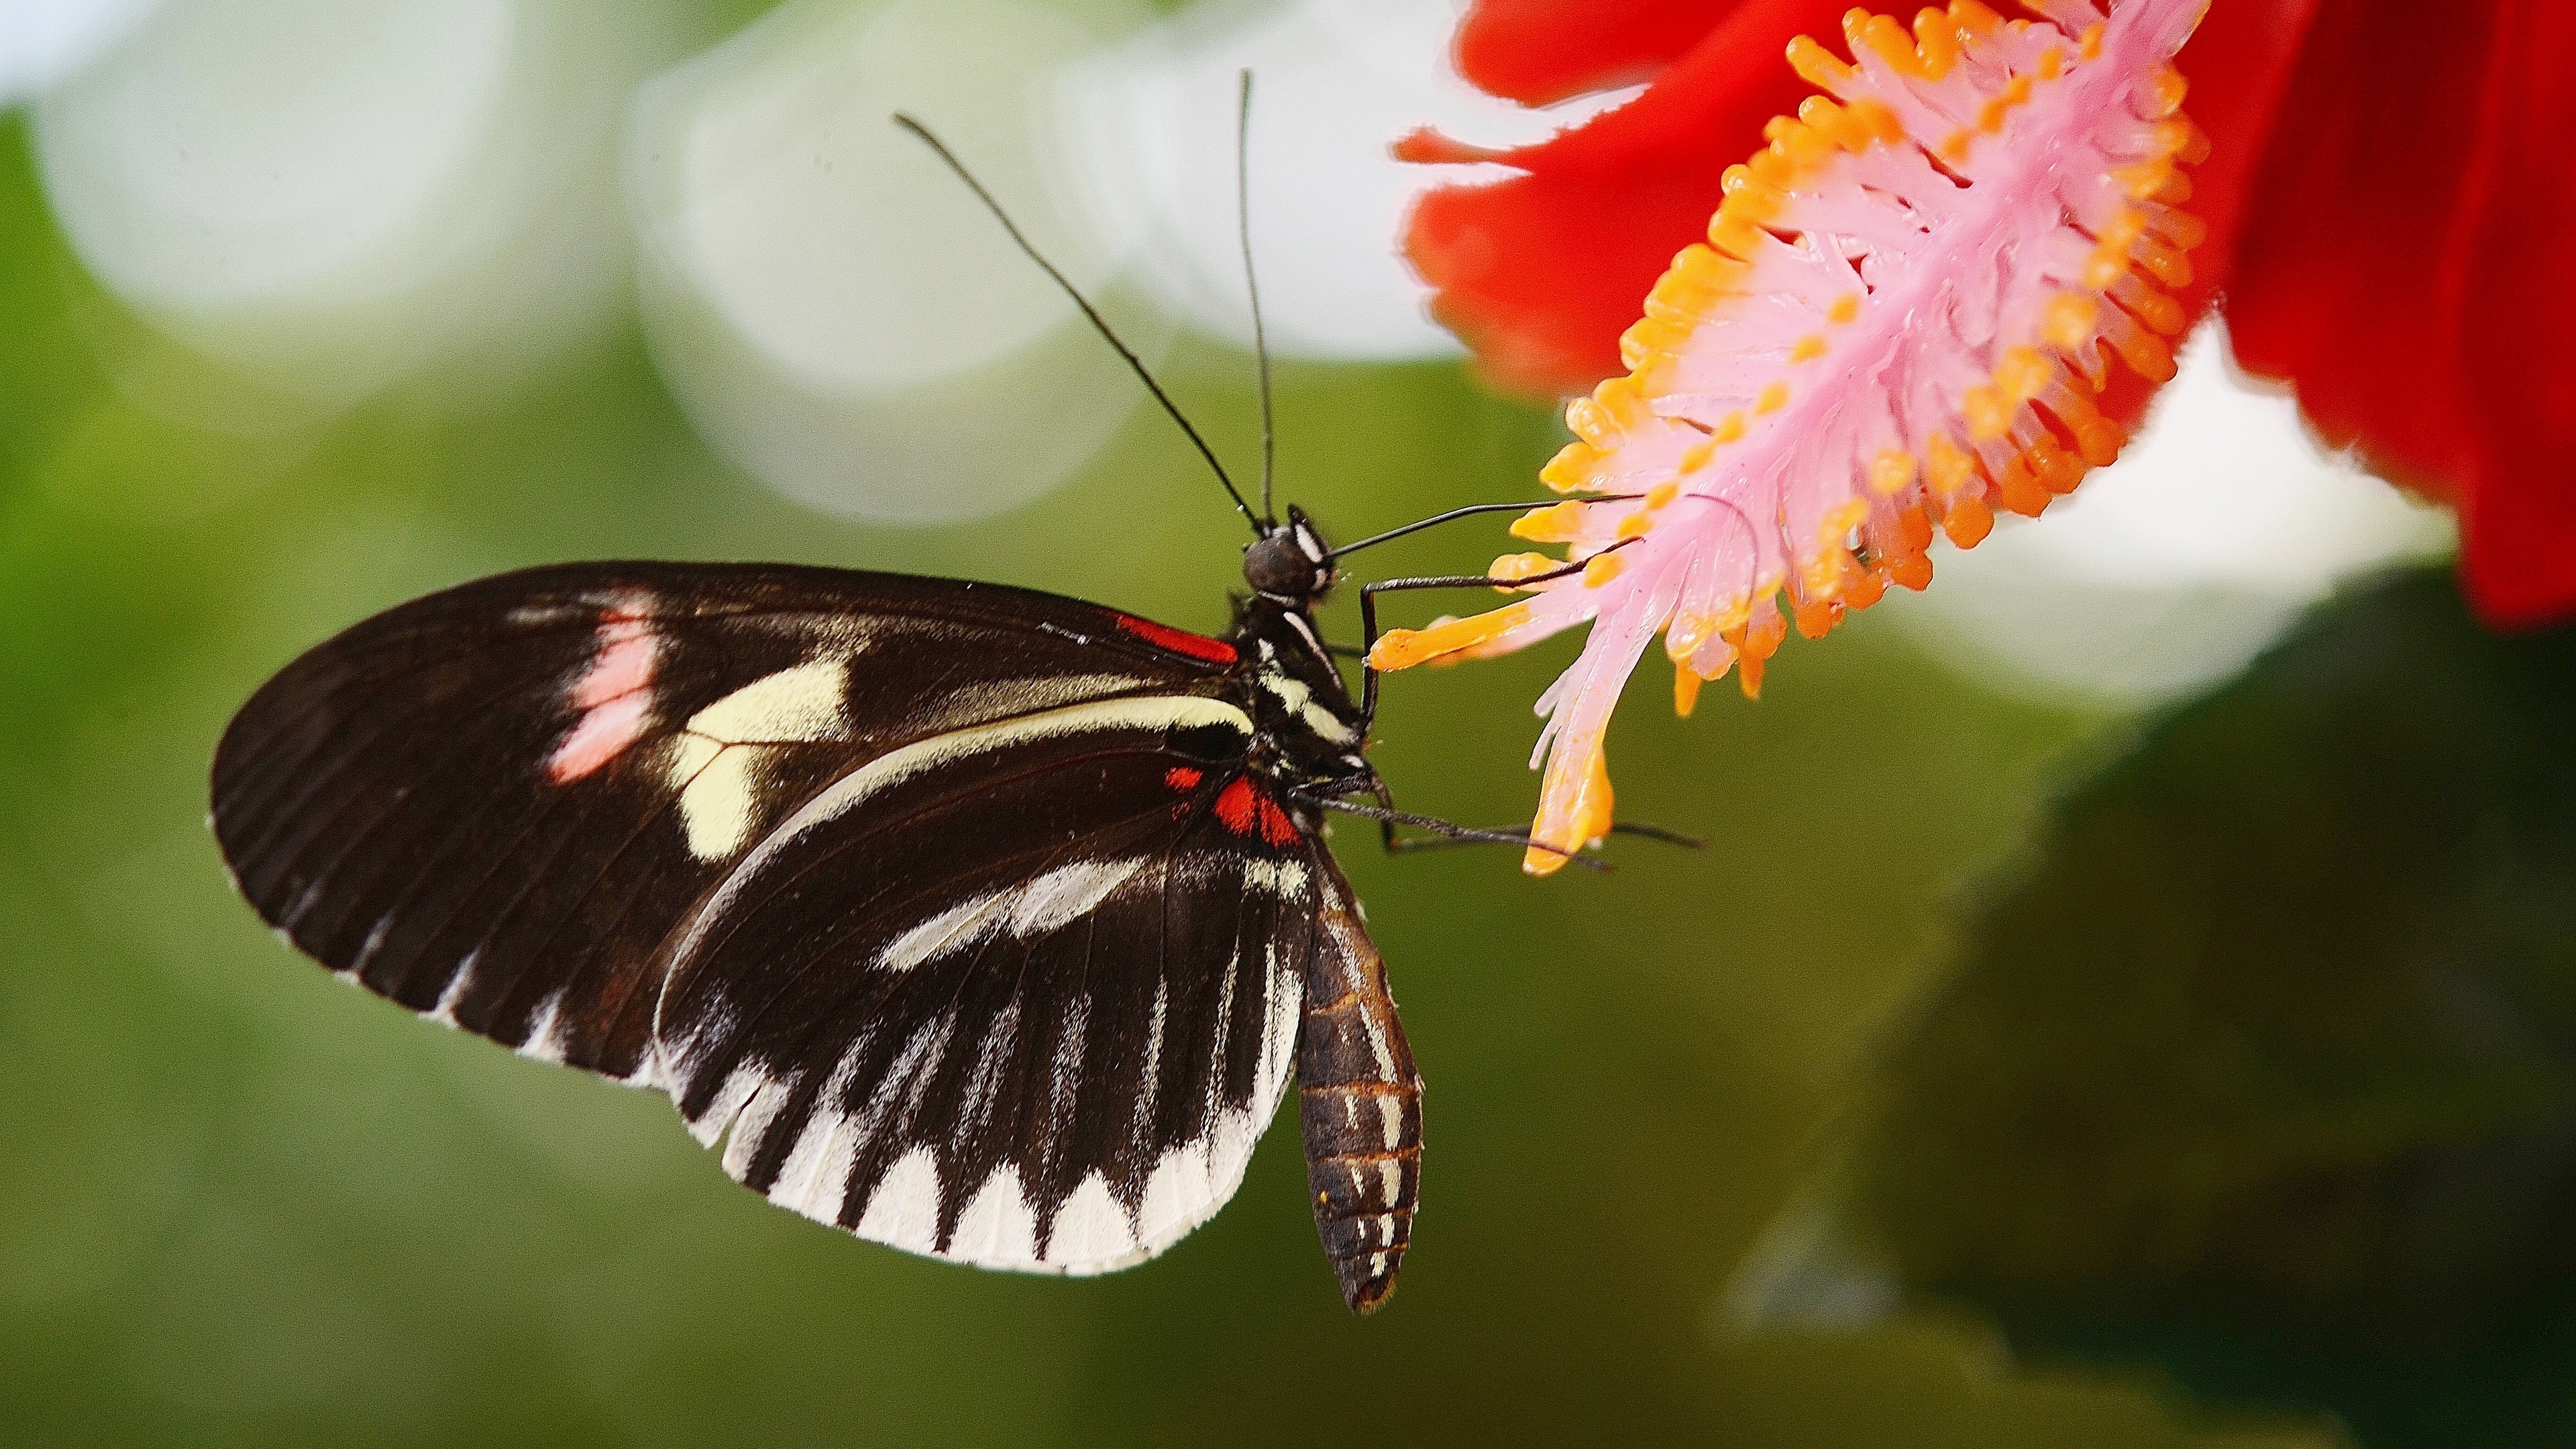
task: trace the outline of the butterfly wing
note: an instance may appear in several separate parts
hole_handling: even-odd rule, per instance
[[[833,780],[920,741],[1037,712],[1100,701],[1209,693],[1234,660],[1230,646],[1052,595],[939,580],[780,566],[600,563],[535,570],[471,583],[379,614],[305,654],[262,687],[228,727],[213,764],[213,828],[244,895],[284,937],[323,963],[412,1008],[537,1056],[652,1085],[651,1032],[672,932],[774,823]]]
[[[1240,772],[1252,727],[1233,705],[1189,696],[1079,705],[937,739],[875,760],[819,793],[750,852],[675,939],[657,1039],[665,1083],[702,1142],[723,1137],[726,1170],[780,1204],[899,1248],[993,1267],[1079,1273],[1107,1271],[1153,1256],[1210,1215],[1236,1190],[1255,1139],[1272,1116],[1295,1050],[1306,965],[1320,947],[1316,850]]]

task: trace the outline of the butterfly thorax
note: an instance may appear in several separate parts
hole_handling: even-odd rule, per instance
[[[1324,644],[1312,612],[1332,583],[1333,569],[1328,548],[1301,510],[1291,507],[1287,524],[1275,526],[1246,552],[1245,574],[1253,592],[1238,603],[1231,637],[1246,663],[1247,707],[1256,728],[1254,767],[1269,775],[1285,795],[1301,791],[1337,795],[1375,789],[1376,776],[1362,755],[1367,723]]]

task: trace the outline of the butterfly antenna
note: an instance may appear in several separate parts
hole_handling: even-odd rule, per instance
[[[896,112],[891,119],[929,146],[996,218],[1014,243],[1076,304],[1102,338],[1125,360],[1151,394],[1193,443],[1228,494],[1238,512],[1251,524],[1257,537],[1267,536],[1261,519],[1256,516],[1212,449],[1135,353],[1118,336],[1101,314],[1027,238],[1001,205],[939,138],[908,114]]]
[[[1263,519],[1276,527],[1272,505],[1275,446],[1270,359],[1267,350],[1249,227],[1248,180],[1248,137],[1253,85],[1253,73],[1247,68],[1239,72],[1239,97],[1237,151],[1238,171],[1238,231],[1252,319],[1256,356],[1262,445],[1261,508]]]

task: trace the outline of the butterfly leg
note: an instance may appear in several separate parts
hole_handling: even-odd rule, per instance
[[[1364,637],[1361,715],[1363,731],[1374,722],[1379,672],[1365,657],[1373,652],[1378,636],[1375,603],[1379,593],[1433,589],[1490,588],[1502,583],[1513,588],[1541,584],[1581,573],[1593,558],[1637,543],[1639,536],[1619,541],[1565,567],[1515,580],[1499,581],[1487,574],[1412,577],[1377,581],[1361,586],[1361,609]]]

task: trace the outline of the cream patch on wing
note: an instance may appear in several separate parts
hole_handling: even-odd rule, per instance
[[[679,793],[680,813],[691,854],[704,861],[729,859],[750,841],[760,818],[759,769],[775,748],[845,737],[848,660],[836,654],[761,677],[698,711],[675,739],[666,764],[669,782]]]

